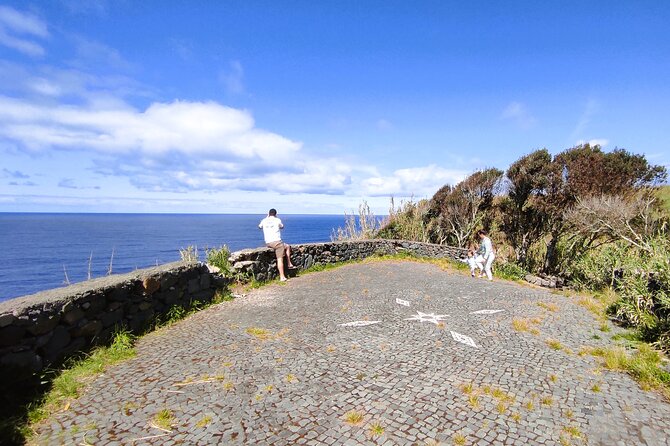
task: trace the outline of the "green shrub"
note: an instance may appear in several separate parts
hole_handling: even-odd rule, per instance
[[[514,263],[510,262],[500,263],[499,265],[495,265],[495,272],[496,276],[509,280],[523,280],[528,273],[528,272],[521,267]]]
[[[222,275],[228,276],[232,274],[232,268],[230,264],[230,252],[229,248],[225,244],[219,248],[206,249],[206,262],[211,265],[219,268]]]

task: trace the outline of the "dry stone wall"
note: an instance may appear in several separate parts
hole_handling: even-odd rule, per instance
[[[174,305],[187,305],[194,301],[205,302],[211,301],[217,287],[225,286],[221,279],[211,275],[207,266],[199,263],[176,262],[127,274],[109,276],[2,302],[0,304],[0,382],[6,384],[16,379],[25,378],[80,351],[85,351],[93,345],[107,342],[117,327],[124,327],[135,333],[141,332],[147,325]]]
[[[384,254],[388,255],[406,252],[422,257],[460,259],[466,256],[468,250],[449,246],[409,241],[378,239],[377,240],[351,241],[291,245],[292,251],[292,263],[302,269],[307,269],[314,265],[335,263],[343,261],[360,260],[376,254]],[[278,276],[277,265],[274,251],[268,248],[259,248],[238,251],[231,254],[231,263],[234,272],[247,277],[254,277],[260,281],[269,280]]]

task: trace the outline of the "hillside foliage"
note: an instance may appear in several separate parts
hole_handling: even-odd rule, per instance
[[[518,159],[504,171],[494,168],[475,172],[456,185],[445,185],[429,200],[403,202],[397,209],[392,204],[388,219],[375,236],[386,238],[399,238],[466,247],[476,244],[476,230],[487,229],[496,246],[499,265],[537,274],[562,276],[576,286],[594,291],[611,288],[620,298],[609,310],[611,315],[623,323],[639,328],[643,336],[670,351],[670,244],[668,240],[670,219],[670,187],[666,186],[667,172],[666,167],[650,164],[644,156],[621,149],[606,152],[596,145],[582,144],[552,156],[547,149],[536,150]]]

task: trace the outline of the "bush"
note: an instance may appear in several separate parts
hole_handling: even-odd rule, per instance
[[[585,289],[597,291],[607,288],[613,288],[620,298],[608,308],[608,313],[623,323],[639,330],[644,340],[657,343],[663,350],[670,351],[670,242],[664,234],[660,234],[647,240],[645,246],[649,249],[637,249],[623,242],[607,245],[591,251],[575,261],[571,267],[571,277],[574,283]]]
[[[514,263],[507,262],[505,263],[501,263],[496,266],[494,262],[496,276],[509,280],[523,280],[528,273],[527,271],[520,266]]]
[[[228,276],[232,274],[232,268],[230,264],[230,252],[229,248],[225,244],[219,248],[206,249],[206,261],[207,263],[220,269],[220,273],[223,275]]]

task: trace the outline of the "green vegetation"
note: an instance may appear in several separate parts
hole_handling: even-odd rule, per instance
[[[668,398],[670,398],[670,373],[662,367],[662,359],[659,353],[646,344],[639,344],[637,349],[634,353],[630,354],[623,348],[619,347],[615,348],[600,348],[588,349],[587,352],[600,360],[602,366],[608,369],[626,372],[639,382],[643,389],[656,389],[660,391]]]
[[[175,418],[173,412],[166,408],[164,408],[154,415],[152,419],[152,423],[156,426],[163,430],[170,431],[175,423]]]
[[[232,268],[230,264],[230,252],[229,248],[225,244],[219,248],[213,248],[205,250],[207,263],[220,269],[220,274],[227,276],[232,276]]]

